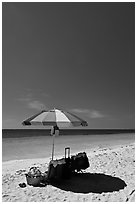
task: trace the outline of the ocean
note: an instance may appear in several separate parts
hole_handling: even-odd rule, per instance
[[[50,130],[46,129],[2,129],[2,161],[17,160],[27,159],[40,158],[44,158],[51,157],[52,143],[52,136],[50,136]],[[57,158],[61,155],[64,156],[64,147],[71,147],[71,154],[86,151],[87,149],[91,149],[96,147],[100,148],[102,147],[106,147],[114,145],[134,143],[135,139],[135,130],[112,130],[106,129],[102,130],[88,129],[66,129],[64,130],[60,130],[60,135],[55,138],[55,158]]]

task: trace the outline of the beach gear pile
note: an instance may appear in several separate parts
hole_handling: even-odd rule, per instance
[[[40,186],[49,184],[49,183],[62,181],[65,179],[70,179],[73,174],[73,173],[77,173],[81,172],[89,167],[89,161],[86,153],[84,152],[79,153],[70,157],[70,148],[68,147],[66,148],[65,149],[65,158],[63,158],[56,160],[52,160],[49,162],[48,171],[43,173],[40,171],[38,167],[31,167],[29,171],[26,175],[27,184],[29,185],[36,186]]]

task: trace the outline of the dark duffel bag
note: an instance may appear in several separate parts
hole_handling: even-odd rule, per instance
[[[52,180],[68,179],[70,178],[71,174],[70,158],[69,153],[70,155],[70,148],[65,148],[65,158],[64,158],[57,160],[51,160],[49,164],[47,177],[49,181]],[[67,154],[67,149],[68,151],[68,157]]]
[[[72,171],[78,170],[76,171],[78,171],[87,169],[89,166],[89,161],[87,156],[85,152],[81,152],[83,153],[78,153],[77,155],[73,156],[71,156],[71,167]]]
[[[49,164],[47,177],[49,181],[50,180],[57,180],[64,179],[68,179],[70,178],[71,170],[69,166],[67,164],[65,160],[65,158],[61,158],[63,159],[55,160],[51,160]]]

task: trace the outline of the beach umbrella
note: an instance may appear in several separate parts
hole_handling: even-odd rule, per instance
[[[30,125],[35,125],[50,126],[53,130],[53,136],[52,153],[52,159],[53,161],[54,151],[54,139],[56,134],[57,136],[57,129],[59,133],[59,128],[67,128],[81,126],[86,126],[88,125],[86,121],[73,114],[69,112],[57,109],[53,108],[55,109],[49,110],[44,110],[25,120],[22,124],[25,125],[29,126]]]

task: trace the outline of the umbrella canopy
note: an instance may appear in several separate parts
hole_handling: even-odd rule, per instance
[[[86,126],[88,125],[87,122],[73,114],[66,111],[59,110],[54,108],[53,110],[47,110],[49,111],[44,110],[37,114],[29,118],[21,123],[24,125],[37,125],[50,126],[54,127],[54,131],[58,127],[60,128],[80,126]],[[57,133],[57,131],[54,132],[56,133],[54,134],[53,135],[52,153],[52,159],[53,161],[54,151],[54,140],[55,136]]]
[[[47,110],[49,111],[44,110],[37,114],[31,117],[24,121],[23,120],[23,125],[35,125],[52,126],[56,126],[56,125],[60,128],[80,126],[86,126],[88,125],[87,122],[75,115],[66,111],[58,110],[59,109],[55,109],[51,110]]]

